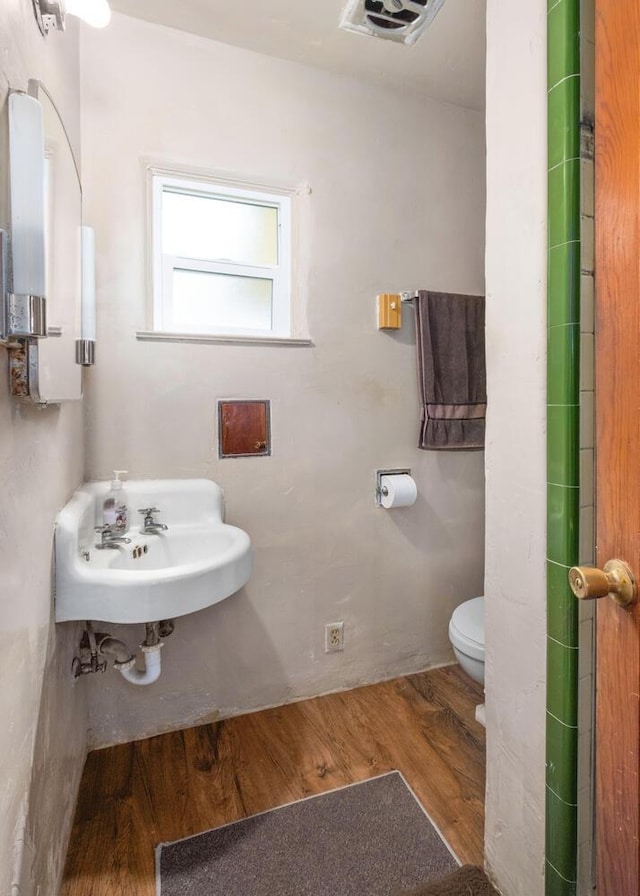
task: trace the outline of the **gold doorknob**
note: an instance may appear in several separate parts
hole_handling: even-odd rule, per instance
[[[627,564],[622,561],[615,559],[607,562],[602,569],[587,567],[572,567],[569,571],[569,584],[574,595],[580,599],[593,599],[608,596],[621,606],[626,607],[635,602],[637,595],[637,587],[635,578]]]

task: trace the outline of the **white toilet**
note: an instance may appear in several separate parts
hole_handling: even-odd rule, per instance
[[[484,685],[484,667],[485,647],[484,624],[484,597],[480,596],[466,601],[456,608],[452,615],[449,626],[449,636],[456,657],[463,670],[473,679],[480,684]]]

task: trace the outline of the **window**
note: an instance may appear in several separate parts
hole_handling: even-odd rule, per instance
[[[152,172],[153,324],[154,331],[228,336],[291,337],[291,196],[285,193],[264,192],[255,188],[231,186],[219,181],[197,180],[181,175],[168,175]]]

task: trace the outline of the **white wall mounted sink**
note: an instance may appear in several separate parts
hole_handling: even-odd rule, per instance
[[[224,523],[224,507],[222,489],[209,479],[131,480],[124,483],[129,505],[130,528],[127,533],[130,543],[103,550],[94,547],[101,540],[94,527],[102,524],[102,504],[109,487],[109,481],[87,483],[77,490],[58,516],[55,535],[56,589],[55,600],[55,621],[92,620],[119,623],[137,623],[169,619],[197,611],[227,598],[245,585],[252,573],[252,550],[249,536],[241,529]],[[158,507],[157,521],[167,525],[167,530],[151,534],[141,532],[143,517],[136,511],[145,507]]]

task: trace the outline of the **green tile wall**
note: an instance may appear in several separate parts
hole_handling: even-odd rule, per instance
[[[547,521],[547,701],[545,896],[575,896],[577,889],[577,786],[578,713],[578,606],[566,582],[569,567],[579,562],[580,314],[580,32],[579,0],[548,0],[548,215],[547,400],[548,404],[547,457],[548,502]]]

